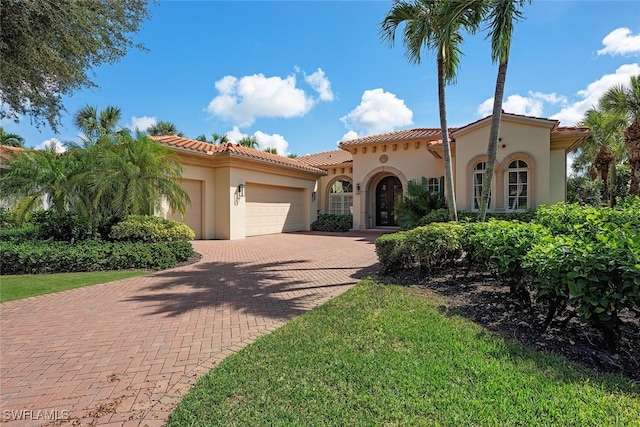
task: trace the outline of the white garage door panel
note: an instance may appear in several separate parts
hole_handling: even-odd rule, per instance
[[[195,239],[202,239],[202,181],[190,180],[182,180],[180,184],[190,197],[191,203],[186,205],[186,214],[184,220],[179,213],[170,212],[169,219],[175,220],[184,223],[195,231]]]
[[[299,189],[255,184],[247,184],[246,190],[246,235],[250,236],[304,230],[305,228],[303,196],[303,190]]]

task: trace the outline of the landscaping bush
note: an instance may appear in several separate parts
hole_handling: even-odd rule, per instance
[[[0,242],[0,274],[28,274],[70,272],[116,270],[127,269],[158,269],[171,268],[179,262],[185,261],[194,253],[190,242],[160,242],[152,243],[130,242],[107,242],[96,240],[87,240],[74,244],[52,241],[35,241],[18,243]]]
[[[419,226],[424,226],[436,222],[450,222],[450,216],[448,208],[440,208],[438,209],[434,209],[424,216],[419,220]]]
[[[109,237],[115,241],[146,242],[160,242],[183,241],[193,240],[196,237],[194,231],[184,224],[176,221],[164,219],[156,216],[138,215],[133,215],[128,217],[124,220],[112,226]]]
[[[462,253],[461,237],[462,225],[455,223],[435,223],[397,233],[380,236],[376,241],[376,249],[382,272],[391,272],[418,266],[424,271],[432,271],[436,266],[443,267],[448,266],[460,257]]]
[[[628,224],[630,228],[640,231],[640,197],[630,197],[626,199],[616,208],[584,206],[576,204],[559,203],[554,205],[543,205],[536,211],[535,221],[548,227],[554,235],[563,234],[572,234],[580,232],[598,233],[602,224],[611,223],[621,227]]]
[[[535,217],[536,210],[526,210],[528,211],[506,212],[486,212],[486,219],[487,221],[491,219],[510,221],[531,222]],[[477,222],[478,218],[478,212],[460,211],[458,213],[458,221],[464,223],[470,223]]]
[[[56,241],[61,241],[74,242],[87,239],[91,237],[91,224],[88,219],[77,214],[61,213],[51,210],[37,211],[31,216],[30,223],[35,224],[38,228],[38,233],[37,238],[41,240],[52,239]]]
[[[318,219],[311,224],[311,230],[315,231],[336,232],[346,232],[353,228],[353,219],[352,215],[346,214],[342,215],[334,214],[319,214]]]
[[[421,181],[413,180],[408,182],[407,191],[407,196],[395,205],[395,214],[397,222],[403,229],[410,229],[418,226],[423,217],[433,211],[445,207],[445,200],[443,196],[438,193],[433,193],[429,190],[427,178],[423,177]]]
[[[21,226],[13,226],[9,225],[5,226],[0,226],[0,241],[7,241],[18,242],[36,239],[39,233],[39,229],[36,225],[32,224],[26,224]]]

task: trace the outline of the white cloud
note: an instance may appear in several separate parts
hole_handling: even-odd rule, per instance
[[[303,116],[314,106],[315,101],[302,90],[296,87],[296,77],[292,75],[285,78],[277,77],[266,77],[262,74],[256,74],[249,76],[245,76],[239,79],[233,76],[226,76],[216,82],[215,87],[219,94],[209,104],[206,110],[213,114],[228,120],[233,120],[238,126],[242,127],[251,125],[257,117],[274,117],[287,118]]]
[[[640,34],[636,35],[632,35],[630,28],[622,27],[614,30],[602,39],[602,43],[605,47],[597,51],[598,56],[608,54],[612,56],[621,55],[640,54]]]
[[[276,148],[278,155],[288,155],[288,143],[282,135],[276,134],[268,134],[261,131],[256,131],[253,135],[256,139],[258,143],[258,149],[263,150],[267,148]],[[230,142],[236,143],[243,138],[250,135],[241,132],[238,126],[234,126],[232,130],[227,132],[226,134]]]
[[[59,139],[55,138],[51,138],[51,139],[46,140],[41,143],[35,147],[34,148],[38,150],[43,150],[52,147],[54,148],[56,153],[61,153],[66,151],[66,148]]]
[[[135,132],[136,130],[145,131],[151,126],[157,124],[157,119],[154,117],[150,117],[146,116],[140,117],[132,116],[131,120],[131,124],[126,127]]]
[[[502,110],[509,113],[527,115],[529,116],[542,117],[545,103],[566,105],[567,101],[566,97],[554,93],[548,94],[537,92],[529,91],[527,96],[522,96],[518,94],[509,95],[503,102]],[[492,114],[493,108],[493,98],[489,98],[480,105],[477,109],[478,116],[484,117]]]
[[[380,88],[370,90],[366,90],[362,96],[361,103],[353,110],[345,116],[340,119],[348,129],[358,131],[367,135],[392,131],[399,127],[411,125],[412,123],[413,113],[405,104],[403,100],[397,98],[395,94],[387,92]]]
[[[288,143],[282,135],[276,134],[272,134],[270,135],[260,131],[256,131],[254,134],[259,145],[259,149],[263,150],[267,148],[276,148],[278,155],[288,155]]]
[[[338,145],[340,142],[347,141],[359,138],[359,136],[357,132],[353,131],[349,131],[338,141]]]
[[[305,80],[319,95],[319,99],[322,101],[334,101],[334,95],[331,89],[331,84],[329,80],[322,69],[318,68],[318,70],[310,75],[305,75]]]
[[[577,96],[582,99],[570,105],[551,117],[553,119],[560,120],[563,125],[574,125],[583,119],[587,110],[596,106],[604,93],[614,86],[625,85],[629,84],[631,76],[640,74],[640,65],[636,63],[632,64],[626,64],[621,66],[612,74],[606,74],[596,81],[589,84],[586,89],[578,91]]]

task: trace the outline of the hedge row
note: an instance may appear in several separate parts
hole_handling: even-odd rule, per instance
[[[0,242],[0,274],[26,274],[72,272],[117,270],[126,269],[162,269],[174,267],[177,263],[187,260],[194,252],[191,243],[183,241],[154,243],[126,242],[108,242],[93,240],[87,240],[75,244],[51,241],[32,241],[19,243],[11,242]]]
[[[532,299],[546,308],[547,314],[543,328],[560,315],[567,314],[565,320],[574,316],[602,331],[608,345],[613,346],[619,334],[620,311],[626,308],[640,315],[640,198],[628,200],[616,209],[602,208],[589,208],[567,204],[541,207],[531,223],[495,220],[484,223],[470,223],[465,225],[441,224],[435,223],[413,230],[380,237],[376,243],[376,249],[384,272],[426,264],[430,269],[451,264],[453,257],[464,252],[469,263],[494,272],[498,279],[510,287],[512,294],[528,305]]]
[[[338,232],[346,232],[353,228],[353,216],[348,214],[343,215],[333,214],[319,214],[318,219],[311,224],[311,230],[315,231]]]

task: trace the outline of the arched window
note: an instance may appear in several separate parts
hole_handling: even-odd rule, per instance
[[[529,208],[529,177],[528,164],[522,160],[514,160],[509,164],[507,172],[507,210],[525,210]]]
[[[331,185],[329,189],[329,214],[351,214],[351,208],[353,204],[353,186],[351,182],[347,180],[336,180]]]
[[[473,171],[473,181],[472,185],[473,197],[473,210],[479,210],[480,205],[481,201],[483,184],[484,178],[484,174],[486,167],[486,162],[479,162],[474,166]],[[491,205],[492,199],[490,191],[489,201],[488,205],[491,210]]]

